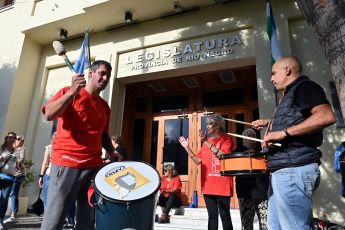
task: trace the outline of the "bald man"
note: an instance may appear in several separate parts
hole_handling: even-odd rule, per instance
[[[320,180],[320,174],[319,167],[322,154],[318,147],[322,145],[323,137],[322,132],[324,128],[335,123],[335,117],[330,105],[321,86],[312,81],[306,76],[301,76],[302,66],[299,60],[293,56],[289,56],[279,60],[273,65],[271,81],[277,90],[283,92],[283,96],[281,99],[271,120],[257,120],[252,123],[253,128],[260,130],[267,126],[267,130],[263,142],[263,149],[268,149],[267,167],[270,172],[271,170],[268,209],[268,229],[283,230],[290,229],[311,230],[312,206],[312,196],[319,184]],[[276,147],[271,144],[274,142],[282,143],[282,147]]]

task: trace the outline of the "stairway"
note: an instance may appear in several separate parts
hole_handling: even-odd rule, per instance
[[[185,230],[203,230],[207,229],[208,217],[206,208],[190,208],[186,206],[182,206],[184,207],[170,210],[170,223],[166,224],[155,223],[154,230],[172,230],[176,229]],[[239,211],[238,209],[232,209],[230,210],[233,227],[234,230],[241,230],[241,223]],[[258,230],[259,226],[257,217],[255,215],[254,224],[254,230]],[[158,206],[156,212],[160,216],[162,212],[162,208]],[[219,230],[222,230],[222,224],[219,216]]]

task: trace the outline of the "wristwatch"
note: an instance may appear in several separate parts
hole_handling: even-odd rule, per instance
[[[291,137],[292,136],[288,133],[287,128],[284,128],[283,130],[287,136],[287,137]]]

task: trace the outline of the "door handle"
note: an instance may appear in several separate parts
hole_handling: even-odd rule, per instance
[[[161,163],[162,165],[164,161],[163,157],[164,153],[164,147],[161,147],[162,151],[161,152]]]

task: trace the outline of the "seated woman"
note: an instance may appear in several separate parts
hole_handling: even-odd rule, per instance
[[[159,223],[169,223],[168,215],[172,207],[173,208],[177,208],[181,206],[182,204],[181,195],[181,191],[182,185],[180,179],[177,174],[177,172],[174,166],[170,164],[169,164],[164,167],[164,175],[162,176],[161,187],[160,189],[161,193],[158,205],[165,208],[161,216],[158,220]]]

